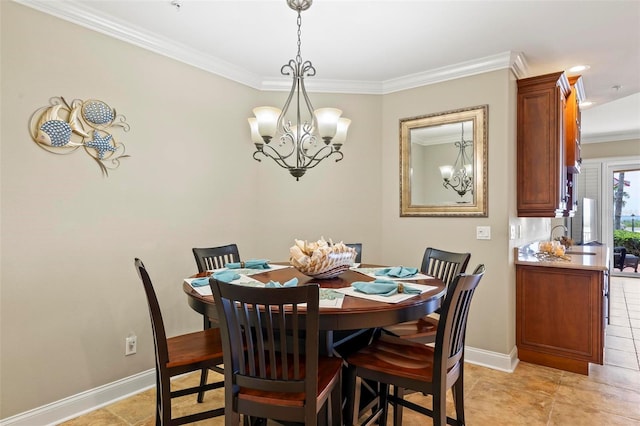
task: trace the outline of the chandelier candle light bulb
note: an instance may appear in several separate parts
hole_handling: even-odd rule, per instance
[[[260,135],[264,140],[267,144],[275,135],[277,131],[277,127],[278,119],[282,112],[280,109],[274,107],[265,106],[252,109],[257,122],[259,136]]]
[[[314,111],[314,115],[318,126],[318,133],[325,142],[325,144],[329,144],[334,137],[337,131],[338,121],[342,112],[341,110],[334,108],[319,108]]]
[[[335,148],[339,150],[346,139],[348,128],[352,120],[345,118],[339,118],[337,125],[337,130],[335,135],[332,141]]]
[[[347,130],[352,120],[341,117],[342,110],[334,108],[320,108],[314,110],[305,88],[304,78],[315,76],[316,71],[311,62],[302,60],[301,51],[301,12],[308,9],[312,4],[312,0],[286,0],[289,7],[297,12],[298,40],[297,44],[298,48],[297,55],[281,68],[281,75],[292,76],[292,85],[287,99],[282,110],[274,107],[265,106],[252,109],[256,118],[248,118],[251,132],[251,139],[257,148],[252,157],[259,162],[258,154],[273,159],[279,166],[285,168],[298,180],[309,169],[314,167],[326,158],[336,155],[336,162],[342,160],[344,156],[340,149],[346,138]],[[296,118],[292,121],[288,115],[290,102],[295,99],[295,111],[290,115]],[[276,137],[280,140],[278,144],[270,144],[271,140]],[[323,140],[324,144],[317,144],[319,138]]]

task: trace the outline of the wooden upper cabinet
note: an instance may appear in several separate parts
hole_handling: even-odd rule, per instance
[[[565,163],[565,107],[567,98],[571,92],[569,82],[563,71],[545,75],[518,80],[517,127],[517,201],[518,217],[561,217],[567,214],[567,171]]]
[[[566,166],[569,173],[580,173],[580,169],[582,161],[581,154],[581,142],[580,138],[581,132],[581,114],[579,105],[585,98],[583,82],[581,76],[573,76],[568,78],[569,83],[571,87],[571,92],[567,98],[565,118],[565,140]]]

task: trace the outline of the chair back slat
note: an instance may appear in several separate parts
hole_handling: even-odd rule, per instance
[[[447,287],[459,273],[464,273],[471,256],[471,253],[455,253],[428,247],[425,251],[422,262],[421,271],[426,274],[442,280]]]
[[[362,243],[345,243],[345,245],[352,248],[356,250],[356,256],[354,260],[355,263],[361,263],[362,255]]]
[[[219,269],[225,267],[225,263],[240,262],[240,257],[237,245],[235,244],[229,244],[229,245],[207,248],[194,248],[192,249],[197,265],[199,272],[204,272],[208,270]]]
[[[319,288],[317,284],[286,288],[258,288],[224,283],[211,278],[210,281],[221,323],[225,361],[225,380],[229,379],[229,385],[225,386],[231,389],[237,386],[270,392],[285,392],[300,393],[313,389],[311,394],[315,394],[317,388]],[[245,343],[246,350],[240,350],[238,346],[232,347],[232,341],[241,341]],[[301,303],[307,304],[304,308],[299,307]]]

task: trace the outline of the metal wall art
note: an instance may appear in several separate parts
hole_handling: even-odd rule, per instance
[[[32,138],[41,148],[56,154],[69,154],[81,148],[92,158],[97,162],[104,176],[108,176],[108,171],[119,167],[121,159],[130,156],[125,154],[125,146],[116,140],[112,133],[113,129],[120,129],[125,132],[129,131],[130,127],[123,115],[118,115],[114,109],[104,102],[99,100],[90,100],[84,101],[76,99],[69,103],[62,97],[54,97],[50,99],[50,105],[40,108],[32,115],[29,126]]]

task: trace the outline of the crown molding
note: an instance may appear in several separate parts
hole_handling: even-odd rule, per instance
[[[12,0],[15,2],[92,30],[151,51],[259,90],[270,91],[288,91],[291,87],[291,79],[263,77],[217,58],[165,37],[132,26],[124,21],[102,15],[85,3],[72,0],[61,2],[53,2],[45,0]],[[511,69],[519,79],[526,73],[526,63],[522,54],[518,52],[504,52],[498,54],[419,73],[379,82],[373,81],[331,80],[316,80],[305,82],[307,90],[311,92],[361,94],[386,94],[455,79],[507,68]]]
[[[305,80],[305,89],[310,93],[334,93],[357,94],[383,94],[381,82],[369,81],[337,80],[315,79]],[[291,78],[282,78],[270,78],[263,80],[259,88],[260,90],[269,91],[290,91],[292,83]]]
[[[523,53],[521,52],[510,52],[510,56],[509,60],[511,69],[517,79],[519,79],[527,77],[529,73],[529,68]]]
[[[455,79],[484,73],[507,68],[511,69],[517,77],[526,71],[526,63],[522,53],[509,51],[493,55],[447,66],[390,80],[384,81],[382,93],[386,94]]]

